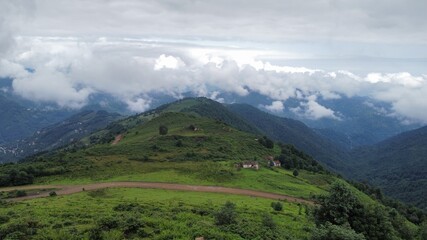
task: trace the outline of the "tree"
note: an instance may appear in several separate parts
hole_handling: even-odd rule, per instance
[[[296,168],[293,172],[293,176],[297,177],[299,174],[298,170]]]
[[[350,215],[357,205],[360,205],[359,201],[351,190],[343,182],[337,181],[332,183],[329,196],[322,196],[319,200],[321,207],[317,209],[315,214],[317,223],[322,224],[328,222],[334,224],[341,225],[347,223]]]
[[[282,211],[283,209],[283,204],[280,202],[273,202],[272,201],[271,206],[275,211]]]
[[[159,134],[162,135],[167,135],[168,131],[168,129],[165,125],[161,125],[160,127],[159,125]]]
[[[353,229],[347,227],[335,225],[328,223],[327,224],[319,226],[313,233],[312,240],[365,240],[365,237],[361,234],[356,233]]]
[[[215,221],[216,225],[228,225],[236,222],[236,218],[237,216],[235,208],[235,204],[228,201],[227,201],[223,207],[215,214]]]

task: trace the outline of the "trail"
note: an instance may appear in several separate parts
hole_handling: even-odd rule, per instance
[[[278,200],[286,200],[290,202],[304,203],[305,204],[314,205],[314,202],[300,198],[285,195],[252,190],[214,186],[207,186],[191,185],[167,183],[147,182],[107,182],[103,183],[96,183],[81,185],[36,185],[20,186],[5,188],[0,188],[0,191],[47,189],[58,189],[54,191],[59,195],[67,195],[85,191],[89,191],[107,188],[134,188],[157,189],[203,192],[219,193],[240,195],[247,196],[264,198]],[[38,198],[47,197],[49,196],[49,192],[43,192],[43,193],[16,198],[7,199],[11,201],[20,201]]]
[[[115,138],[113,142],[112,141],[111,145],[115,145],[119,143],[123,138],[123,136],[124,135],[120,134],[116,136],[115,137]]]

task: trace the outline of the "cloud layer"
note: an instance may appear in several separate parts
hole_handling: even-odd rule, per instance
[[[318,99],[335,99],[344,96],[363,96],[392,104],[392,114],[417,121],[427,122],[427,102],[422,100],[427,93],[427,78],[424,67],[418,68],[417,73],[405,70],[389,71],[351,71],[334,66],[332,70],[319,67],[325,59],[332,58],[342,61],[358,59],[369,64],[372,58],[385,58],[388,66],[390,59],[414,58],[422,62],[427,57],[427,22],[424,11],[427,7],[427,1],[379,0],[374,4],[366,0],[304,2],[295,0],[279,1],[202,1],[184,0],[177,3],[166,0],[85,1],[81,0],[71,1],[26,0],[0,1],[0,77],[13,77],[13,92],[31,100],[55,103],[62,107],[79,108],[86,104],[91,95],[98,93],[108,94],[121,100],[133,111],[142,111],[149,108],[155,93],[167,94],[178,98],[188,92],[222,101],[221,93],[230,93],[244,96],[252,92],[267,96],[271,101],[265,108],[273,112],[283,111],[286,107],[283,103],[290,98],[300,99],[300,105],[292,110],[296,113],[311,119],[326,118],[340,120],[340,114],[319,104]],[[313,66],[282,63],[287,59],[306,59],[314,61]]]
[[[301,99],[301,105],[293,111],[309,118],[330,118],[339,120],[339,114],[319,104],[316,98],[333,99],[342,96],[364,96],[390,103],[397,114],[420,121],[427,121],[427,114],[424,110],[427,106],[423,98],[427,93],[427,79],[425,75],[414,76],[409,73],[371,73],[364,76],[360,76],[347,71],[328,72],[323,70],[300,67],[280,66],[256,59],[258,52],[252,55],[246,49],[202,48],[157,42],[155,46],[145,40],[135,41],[103,38],[92,41],[81,39],[39,38],[19,38],[16,44],[20,47],[20,54],[11,60],[1,60],[0,65],[0,75],[14,77],[13,90],[18,94],[35,101],[54,102],[61,106],[76,108],[83,106],[87,101],[91,93],[106,93],[116,97],[128,104],[129,108],[134,111],[142,111],[150,107],[150,94],[158,92],[169,94],[178,98],[185,92],[192,92],[197,95],[217,98],[218,94],[226,92],[244,96],[253,91],[272,99],[272,104],[264,107],[271,111],[280,111],[284,110],[283,102],[290,98]]]

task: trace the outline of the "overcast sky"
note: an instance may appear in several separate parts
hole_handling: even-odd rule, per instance
[[[301,98],[302,102],[298,111],[312,118],[328,117],[339,120],[333,110],[325,108],[317,102],[317,98],[338,98],[342,96],[365,96],[392,104],[394,114],[427,123],[427,102],[423,98],[427,93],[427,0],[323,0],[311,1],[289,0],[217,0],[213,1],[183,0],[93,0],[89,1],[77,0],[0,0],[0,77],[13,77],[13,92],[31,100],[43,102],[53,102],[64,107],[78,108],[86,104],[91,94],[106,93],[121,99],[134,111],[143,111],[150,107],[152,91],[166,92],[178,98],[186,91],[191,91],[201,96],[216,97],[220,91],[242,95],[255,92],[271,97],[272,104],[266,107],[272,111],[280,111],[287,107],[282,102],[291,97]]]

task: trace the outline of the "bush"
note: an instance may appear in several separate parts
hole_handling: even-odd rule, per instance
[[[167,135],[168,131],[168,129],[165,125],[161,125],[160,127],[159,125],[159,134],[162,135]]]
[[[361,234],[357,234],[353,229],[328,223],[324,225],[322,225],[314,230],[313,233],[312,240],[365,240],[365,237]]]
[[[293,172],[293,176],[297,177],[299,174],[298,170],[296,168]]]
[[[271,216],[272,215],[266,214],[264,214],[262,218],[262,225],[267,228],[273,230],[276,228],[276,224]]]
[[[57,196],[57,193],[55,191],[51,191],[49,194],[50,198],[51,197]]]
[[[235,223],[236,221],[237,214],[235,208],[236,208],[235,204],[228,201],[227,201],[223,207],[215,214],[215,221],[216,225],[229,225]]]
[[[22,190],[18,190],[17,192],[16,190],[16,197],[22,197],[27,196],[27,195],[26,191]]]
[[[271,206],[275,211],[282,211],[283,209],[283,204],[280,202],[273,202],[272,201]]]

